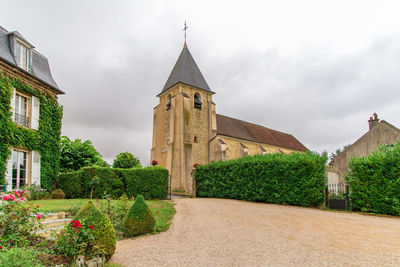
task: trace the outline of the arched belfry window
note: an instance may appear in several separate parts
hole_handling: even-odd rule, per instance
[[[170,93],[167,97],[166,110],[169,110],[171,107],[171,95]]]
[[[195,93],[194,98],[194,107],[199,109],[203,108],[202,107],[201,95],[199,93]]]

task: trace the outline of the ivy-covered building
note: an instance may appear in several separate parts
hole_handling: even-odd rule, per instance
[[[6,184],[9,191],[33,184],[39,185],[43,188],[51,188],[59,168],[60,148],[59,150],[61,128],[62,110],[57,100],[57,95],[64,94],[53,79],[47,58],[36,51],[34,46],[16,31],[10,32],[0,26],[0,184]]]

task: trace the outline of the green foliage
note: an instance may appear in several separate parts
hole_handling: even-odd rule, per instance
[[[65,226],[63,230],[56,236],[56,240],[55,249],[57,254],[61,254],[67,257],[73,257],[75,260],[78,255],[83,255],[92,258],[93,256],[92,252],[92,248],[94,237],[94,226],[86,223],[86,221],[72,220],[69,224]]]
[[[148,206],[144,200],[143,196],[138,195],[131,207],[123,223],[124,228],[124,232],[127,237],[131,237],[147,233],[151,233],[153,231],[155,223],[155,219],[153,215]]]
[[[18,79],[10,77],[0,72],[0,184],[4,184],[4,180],[6,169],[6,163],[10,152],[9,147],[13,146],[24,147],[30,150],[34,150],[39,151],[41,158],[41,186],[46,189],[50,189],[55,180],[56,175],[59,169],[61,121],[62,117],[62,107],[59,106],[55,98],[47,96],[43,92],[23,83]],[[13,88],[15,88],[19,91],[32,95],[40,99],[40,107],[39,130],[28,129],[17,125],[11,119],[12,115],[10,103],[12,98]]]
[[[139,159],[133,156],[134,155],[128,152],[122,152],[116,156],[116,158],[113,163],[113,168],[120,168],[127,169],[137,167],[141,167],[141,165]]]
[[[23,205],[21,202],[24,197],[19,197],[22,195],[18,192],[6,194],[4,197],[4,202],[0,204],[0,245],[11,248],[16,245],[28,245],[34,236],[34,232],[42,227],[37,216],[40,212],[39,207],[31,205]]]
[[[227,198],[261,202],[292,205],[309,207],[321,204],[324,200],[324,187],[326,183],[325,172],[325,166],[327,159],[326,155],[321,156],[312,152],[304,153],[278,154],[270,154],[244,157],[236,160],[213,162],[209,164],[197,166],[195,174],[196,184],[196,192],[198,196],[203,197]]]
[[[83,167],[95,165],[104,166],[105,164],[99,152],[95,149],[90,140],[87,140],[83,142],[79,139],[72,141],[66,136],[61,136],[61,152],[60,165],[62,173],[63,172],[80,170]]]
[[[58,185],[65,193],[67,198],[82,198],[89,197],[94,183],[92,182],[95,177],[100,181],[94,186],[93,193],[93,197],[101,198],[106,194],[115,199],[121,197],[124,193],[129,197],[135,197],[141,193],[147,199],[166,199],[168,192],[168,170],[158,167],[135,168],[129,169],[122,169],[98,167],[85,167],[78,171],[60,174],[58,177]]]
[[[90,200],[79,212],[74,219],[84,221],[87,225],[91,225],[94,227],[93,232],[94,240],[91,241],[87,248],[85,255],[89,258],[93,258],[99,256],[104,256],[107,260],[114,254],[116,247],[116,233],[114,228],[109,218],[95,207]]]
[[[169,174],[168,170],[161,167],[145,167],[147,168],[124,170],[120,169],[119,171],[121,175],[124,179],[126,187],[126,193],[128,197],[135,197],[142,194],[145,199],[166,199],[168,195],[168,182]]]
[[[47,199],[51,196],[50,195],[49,191],[46,190],[35,184],[33,184],[28,187],[25,188],[26,190],[30,192],[28,196],[28,199],[31,200],[36,200]]]
[[[101,211],[107,215],[112,223],[116,231],[118,239],[123,237],[123,222],[125,217],[129,210],[130,206],[130,201],[126,195],[125,194],[118,199],[119,200],[113,200],[112,202],[112,198],[107,198],[107,201],[100,201],[98,204],[100,211]]]
[[[52,199],[64,199],[65,197],[65,193],[61,190],[63,189],[55,189],[52,193],[51,195]]]
[[[26,247],[14,247],[7,250],[8,249],[3,249],[0,253],[0,266],[19,267],[27,266],[32,267],[39,267],[43,266],[40,261],[39,256],[39,252],[36,250],[32,248]]]
[[[349,164],[350,170],[345,178],[350,188],[351,206],[353,210],[385,214],[400,215],[400,142],[389,146],[382,146],[376,151],[365,157],[355,157],[350,160]]]

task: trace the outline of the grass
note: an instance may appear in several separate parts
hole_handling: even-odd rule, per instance
[[[170,201],[148,200],[146,202],[153,214],[156,219],[156,223],[155,225],[154,232],[157,233],[168,230],[175,212],[174,204]],[[68,212],[69,209],[77,205],[83,205],[90,200],[80,199],[54,199],[50,200],[35,200],[27,202],[27,203],[35,205],[39,205],[42,211],[47,212]],[[98,200],[102,202],[106,202],[106,200]],[[133,199],[129,201],[133,204]],[[111,200],[115,202],[120,200]],[[97,200],[92,201],[97,203]]]

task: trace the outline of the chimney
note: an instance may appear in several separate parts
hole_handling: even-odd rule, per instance
[[[376,126],[377,124],[378,126],[379,121],[378,117],[376,113],[374,113],[372,117],[370,117],[369,121],[368,119],[369,126],[369,130],[370,130]]]

